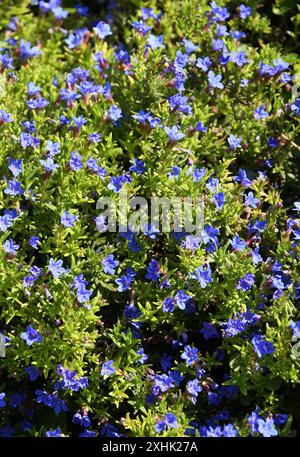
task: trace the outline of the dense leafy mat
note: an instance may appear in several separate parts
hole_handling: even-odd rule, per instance
[[[200,436],[287,436],[299,430],[300,287],[299,272],[300,239],[299,166],[299,59],[297,54],[299,14],[295,2],[274,2],[272,11],[266,2],[209,2],[205,0],[92,2],[92,6],[77,2],[0,1],[0,48],[0,289],[2,349],[0,388],[0,436]],[[159,232],[149,225],[140,232],[107,232],[107,221],[96,207],[99,197],[110,197],[117,205],[123,190],[130,196],[204,199],[205,223],[200,237],[192,233]]]

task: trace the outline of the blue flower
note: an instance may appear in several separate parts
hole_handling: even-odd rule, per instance
[[[192,348],[192,347],[188,345],[184,347],[184,351],[181,355],[181,358],[186,361],[187,366],[191,366],[192,365],[196,362],[198,361],[198,349],[195,347]]]
[[[21,172],[22,174],[22,161],[21,159],[15,160],[11,158],[9,158],[9,164],[8,168],[12,173],[14,177],[17,177]]]
[[[241,67],[241,66],[245,65],[248,61],[246,57],[245,52],[235,52],[235,51],[230,54],[230,61]]]
[[[28,42],[22,39],[20,42],[19,53],[20,51],[20,56],[21,60],[31,59],[36,56],[40,55],[40,53],[39,49],[35,46],[31,47],[31,43]]]
[[[62,260],[58,260],[56,261],[52,258],[51,257],[48,267],[48,269],[52,274],[55,278],[59,279],[63,274],[67,274],[69,271],[69,270],[64,268],[63,266],[63,262]]]
[[[265,419],[267,420],[260,419],[259,418],[257,422],[258,424],[258,432],[262,434],[265,437],[269,437],[276,436],[278,435],[278,431],[276,429],[274,425],[274,420],[270,418]]]
[[[152,28],[152,26],[147,26],[142,20],[138,21],[137,20],[133,22],[132,25],[137,32],[141,35],[146,35]]]
[[[187,383],[187,392],[192,395],[196,397],[199,395],[197,394],[203,390],[199,383],[199,381],[196,377],[195,379],[191,380]]]
[[[12,116],[9,112],[8,114],[5,110],[0,109],[0,125],[2,125],[4,123],[8,122],[12,122]],[[1,60],[1,55],[0,58]]]
[[[261,358],[265,355],[271,355],[275,350],[273,343],[271,342],[266,341],[263,336],[259,335],[260,336],[254,336],[251,341],[253,347],[259,358]]]
[[[121,118],[123,117],[122,112],[122,111],[118,106],[114,105],[113,105],[109,108],[108,113],[108,118],[112,120],[115,123]]]
[[[149,34],[146,40],[147,44],[152,50],[164,47],[163,41],[164,43],[164,39],[163,35],[156,36],[152,34]]]
[[[174,300],[177,307],[182,310],[186,309],[186,308],[188,304],[191,300],[191,296],[187,294],[182,290],[179,290],[177,294],[175,295]]]
[[[264,105],[260,105],[254,112],[254,118],[259,120],[262,119],[269,117],[269,113],[264,109],[265,107]]]
[[[176,428],[178,427],[177,418],[175,414],[171,413],[167,413],[164,418],[164,422],[165,422],[167,426],[174,428]]]
[[[244,249],[247,245],[246,241],[240,238],[239,235],[235,235],[233,239],[231,240],[230,241],[231,244],[233,249],[237,251],[243,251]]]
[[[223,192],[221,192],[213,195],[213,201],[218,210],[222,209],[225,201],[225,197]]]
[[[239,14],[241,19],[245,19],[249,16],[251,15],[251,7],[247,7],[246,5],[242,4],[241,4],[239,8]]]
[[[135,172],[137,174],[142,174],[144,173],[146,169],[143,161],[139,161],[138,159],[134,158],[133,161],[134,165],[133,165],[128,169],[132,172]]]
[[[217,338],[220,336],[219,333],[214,325],[208,322],[203,322],[202,329],[198,332],[202,333],[203,336],[205,340],[207,340],[213,338]]]
[[[131,286],[133,279],[135,275],[135,272],[133,273],[128,269],[125,275],[123,275],[115,280],[116,284],[120,287],[118,287],[118,291],[122,292],[128,290]]]
[[[46,431],[45,436],[49,438],[50,437],[54,438],[59,437],[61,437],[62,433],[59,428],[55,428],[57,429],[51,430]]]
[[[209,264],[206,265],[197,267],[195,271],[189,275],[192,278],[197,280],[202,288],[206,288],[207,284],[212,283],[211,269]],[[191,298],[188,296],[187,296],[187,297]]]
[[[197,60],[196,65],[196,67],[201,69],[202,71],[207,72],[209,69],[212,63],[209,57],[205,57],[203,58],[199,57]]]
[[[21,246],[15,243],[14,243],[12,239],[7,239],[3,245],[4,250],[7,254],[16,255],[17,253],[17,251],[20,247]]]
[[[173,301],[172,297],[168,297],[163,301],[162,306],[162,308],[164,312],[173,312],[175,306],[174,299]]]
[[[145,277],[147,279],[149,279],[153,281],[153,282],[157,282],[159,280],[160,276],[159,266],[158,262],[154,259],[152,259],[147,267],[147,273]]]
[[[227,141],[232,149],[240,148],[241,146],[242,138],[236,136],[232,134],[228,137]]]
[[[70,211],[66,211],[62,214],[61,219],[61,224],[65,226],[66,227],[73,227],[75,222],[76,221],[78,220],[78,216],[69,214],[71,213],[68,212]]]
[[[167,127],[164,127],[164,129],[170,140],[175,142],[180,140],[184,138],[185,136],[185,134],[181,132],[177,126],[172,126],[171,128]]]
[[[70,152],[70,160],[69,164],[71,169],[75,171],[79,171],[83,166],[83,164],[81,160],[82,158],[82,157],[77,151],[75,152]]]
[[[248,195],[245,195],[245,206],[249,206],[253,208],[257,208],[258,204],[260,204],[260,200],[254,196],[253,192],[249,192]]]
[[[293,332],[293,336],[297,338],[300,338],[300,320],[296,322],[293,322],[293,320],[289,326],[291,328]]]
[[[243,187],[249,187],[252,185],[252,181],[248,179],[246,171],[242,169],[240,169],[238,170],[238,174],[239,175],[235,176],[235,181],[241,183]]]
[[[39,372],[37,368],[34,366],[29,366],[25,368],[25,371],[28,375],[31,382],[35,381],[38,377],[39,376]]]
[[[100,21],[93,29],[94,33],[96,34],[98,38],[103,39],[112,34],[109,24],[106,23],[102,21]]]
[[[113,254],[109,254],[108,256],[103,259],[101,263],[103,268],[103,271],[108,274],[114,274],[115,272],[115,270],[119,264],[119,261],[115,259]]]
[[[239,279],[238,282],[238,284],[236,288],[239,290],[245,291],[250,290],[255,281],[255,277],[254,275],[250,273],[246,273],[244,277]]]
[[[0,408],[4,408],[6,405],[6,401],[4,400],[5,396],[5,393],[1,392],[3,393],[0,393]]]
[[[109,361],[103,363],[101,370],[101,372],[100,372],[102,376],[108,376],[112,375],[116,373],[116,370],[113,365],[114,361],[113,360],[109,360]]]
[[[8,186],[4,189],[4,193],[8,195],[15,196],[24,194],[24,190],[22,189],[21,185],[18,181],[14,179],[15,180],[10,180],[7,182]]]
[[[42,337],[37,330],[36,330],[30,325],[29,324],[26,328],[26,332],[21,333],[20,338],[24,340],[28,346],[30,346],[35,343],[39,343],[42,341]]]
[[[213,71],[209,71],[208,74],[208,78],[209,86],[212,88],[218,88],[223,89],[224,87],[223,83],[221,83],[222,77],[222,75],[216,75]]]

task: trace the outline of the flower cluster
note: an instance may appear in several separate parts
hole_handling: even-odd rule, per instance
[[[253,11],[248,0],[234,8],[229,0],[213,1],[147,2],[147,7],[137,8],[138,2],[105,2],[95,13],[82,3],[59,1],[24,1],[20,10],[4,0],[0,56],[0,290],[1,312],[0,331],[6,355],[1,359],[0,436],[143,436],[191,436],[218,437],[289,435],[299,428],[297,407],[290,392],[299,383],[300,297],[299,261],[300,255],[299,149],[300,101],[291,89],[296,79],[295,54],[282,55],[277,45],[268,46],[271,30],[263,13]],[[174,216],[167,231],[148,222],[138,231],[123,227],[122,216],[132,214],[132,205],[122,199],[124,194],[134,197],[204,201],[204,223],[177,231]],[[119,217],[113,230],[107,210],[97,208],[100,197],[109,200],[109,211]]]

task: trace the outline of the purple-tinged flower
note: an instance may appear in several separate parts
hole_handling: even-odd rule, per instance
[[[28,325],[25,332],[21,333],[20,338],[24,340],[28,346],[30,346],[35,343],[39,343],[42,341],[42,337],[37,330],[36,330],[30,325]]]
[[[40,143],[40,140],[29,133],[25,132],[22,132],[20,136],[20,143],[23,149],[25,149],[28,147],[36,148]]]
[[[19,174],[22,173],[22,160],[20,159],[14,160],[13,158],[9,158],[9,164],[8,169],[10,170],[14,177],[18,177]]]
[[[248,179],[246,171],[242,169],[240,169],[238,170],[238,174],[239,175],[235,176],[235,181],[241,183],[243,187],[249,187],[252,185],[252,181]]]
[[[199,385],[199,381],[196,377],[195,379],[191,380],[187,383],[187,392],[195,397],[197,397],[199,392],[200,393],[203,390],[200,384]]]
[[[212,63],[209,57],[203,57],[205,58],[199,57],[196,62],[196,67],[201,69],[202,71],[207,72],[209,69]]]
[[[203,336],[205,340],[208,340],[212,338],[219,338],[219,333],[214,325],[208,322],[203,322],[202,329],[199,331]]]
[[[254,112],[254,118],[260,120],[269,117],[269,113],[264,109],[265,107],[265,105],[260,105]]]
[[[192,278],[197,280],[202,288],[206,288],[207,284],[212,283],[211,269],[209,264],[208,264],[197,267],[195,271],[189,275]],[[188,295],[186,296],[190,298]]]
[[[31,47],[31,43],[28,42],[22,39],[20,43],[19,51],[21,60],[25,61],[27,59],[31,59],[36,56],[40,55],[40,51],[39,51],[38,47],[35,46]]]
[[[116,123],[119,119],[123,117],[122,111],[118,106],[114,105],[113,105],[109,108],[108,113],[108,118],[114,122],[112,123]]]
[[[153,390],[154,395],[157,395],[160,391],[164,393],[165,392],[169,389],[174,387],[174,381],[172,377],[165,374],[161,374],[163,375],[154,375],[153,379],[154,381],[154,386],[152,390]]]
[[[245,52],[237,52],[233,51],[230,55],[230,59],[229,60],[234,63],[238,66],[240,67],[244,65],[248,62]]]
[[[171,413],[167,413],[164,418],[164,421],[166,425],[172,428],[176,428],[178,427],[177,418],[175,414]]]
[[[245,19],[249,16],[251,15],[251,7],[249,7],[243,4],[241,4],[239,8],[239,14],[241,19]]]
[[[4,124],[2,123],[12,122],[12,116],[11,114],[6,112],[6,111],[1,109],[0,112],[0,125]],[[1,55],[0,58],[1,60]]]
[[[191,300],[191,296],[187,294],[182,290],[179,290],[177,294],[175,295],[174,300],[177,307],[182,310],[186,309],[186,308],[188,304]]]
[[[231,240],[230,241],[231,244],[233,249],[237,251],[243,251],[244,249],[247,245],[246,241],[245,241],[238,236],[240,235],[235,235],[233,239]]]
[[[209,71],[208,74],[208,79],[209,87],[214,88],[218,88],[223,89],[224,87],[223,83],[221,83],[222,77],[222,75],[216,75],[213,71]]]
[[[190,54],[194,52],[199,49],[199,46],[194,44],[192,41],[185,38],[184,38],[182,42],[185,47],[185,49],[186,53]]]
[[[5,393],[1,392],[0,395],[0,408],[4,408],[6,405],[6,401],[4,400],[5,396]]]
[[[236,288],[239,290],[245,291],[250,290],[255,281],[255,277],[254,275],[250,273],[246,273],[246,275],[238,280],[238,284]]]
[[[274,425],[274,420],[270,418],[265,419],[267,420],[260,419],[259,418],[257,422],[258,426],[258,432],[264,436],[265,437],[269,437],[276,436],[278,435],[278,431],[276,429]]]
[[[39,97],[41,98],[32,98],[26,101],[28,109],[31,110],[41,109],[46,107],[49,103],[44,97]]]
[[[69,164],[71,169],[75,171],[79,171],[83,166],[82,160],[82,156],[76,151],[77,152],[70,152],[70,160]]]
[[[114,361],[113,360],[109,360],[109,361],[103,363],[102,366],[100,374],[103,376],[108,376],[112,375],[116,373],[116,370],[113,365]]]
[[[65,269],[63,266],[63,262],[62,260],[58,260],[56,261],[52,258],[51,258],[48,266],[48,270],[51,272],[54,277],[58,279],[63,275],[68,273],[69,271],[69,269]]]
[[[142,20],[138,21],[137,20],[132,23],[133,28],[139,33],[139,34],[144,36],[145,35],[152,29],[152,26],[147,26]]]
[[[252,191],[245,195],[245,206],[249,206],[255,209],[260,204],[260,200],[254,196],[253,192]]]
[[[143,174],[146,170],[145,166],[143,161],[139,161],[138,159],[134,158],[133,161],[134,165],[132,165],[129,169],[129,171],[134,172],[137,174]]]
[[[59,165],[55,163],[53,159],[51,157],[47,157],[49,158],[39,160],[40,164],[44,167],[47,173],[50,173],[56,170],[59,166]]]
[[[95,132],[91,134],[90,133],[89,138],[90,142],[94,144],[98,143],[101,139],[102,138],[102,134]]]
[[[53,430],[47,430],[45,434],[45,436],[49,438],[49,437],[52,438],[57,438],[62,436],[62,433],[60,429],[58,428],[57,428]]]
[[[201,181],[201,179],[205,176],[206,172],[206,169],[204,168],[198,169],[196,168],[193,173],[193,182],[197,182]]]
[[[126,274],[121,276],[121,277],[116,279],[115,281],[118,286],[118,291],[122,292],[127,290],[130,289],[131,285],[135,275],[135,271],[131,272],[128,268]]]
[[[253,347],[259,358],[261,358],[265,355],[271,355],[275,350],[273,343],[265,340],[263,336],[259,335],[258,336],[254,336],[251,341]]]
[[[7,182],[8,186],[4,189],[4,193],[8,195],[14,196],[21,195],[25,192],[24,191],[21,187],[21,185],[18,181],[14,179],[15,180],[10,180]]]
[[[70,211],[66,211],[62,214],[61,219],[61,224],[65,226],[66,227],[73,227],[75,222],[78,220],[78,216],[76,215],[72,215],[68,212]]]
[[[162,308],[164,312],[173,312],[175,305],[174,301],[171,297],[167,297],[163,302],[162,304]]]
[[[149,34],[146,40],[148,47],[153,50],[154,49],[158,49],[164,47],[163,41],[164,43],[164,39],[163,35],[160,35],[156,36],[152,34]]]
[[[17,244],[10,238],[11,239],[7,239],[3,245],[4,251],[8,254],[14,255],[14,257],[17,253],[17,251],[20,247],[21,246]]]
[[[154,259],[152,259],[147,267],[147,273],[145,277],[145,278],[150,280],[156,283],[159,279],[160,277],[160,273],[159,269],[160,269],[158,262]]]
[[[223,192],[219,192],[221,193],[215,193],[213,196],[213,202],[215,205],[217,209],[221,210],[223,207],[225,201],[225,197]]]
[[[289,326],[292,330],[293,332],[293,336],[296,338],[300,338],[300,320],[296,322],[293,322],[293,320]]]
[[[50,140],[47,140],[45,149],[48,153],[48,156],[52,157],[60,153],[60,143],[58,142],[54,142]]]
[[[97,37],[103,40],[105,38],[110,35],[112,35],[111,29],[109,25],[109,24],[106,23],[102,21],[100,21],[93,29],[93,30]]]
[[[167,127],[164,127],[164,129],[169,138],[169,140],[175,142],[180,140],[184,138],[185,136],[185,134],[181,132],[177,126],[172,126],[171,128]]]
[[[109,254],[108,256],[103,259],[101,263],[103,268],[103,271],[108,274],[115,274],[115,270],[119,264],[119,261],[115,259],[113,254]]]
[[[233,149],[240,148],[241,146],[242,138],[236,136],[232,134],[228,137],[228,139],[227,140],[229,144],[231,149]]]
[[[225,424],[223,427],[223,436],[226,437],[236,437],[238,435],[238,431],[233,425],[233,424],[228,423],[230,424]]]
[[[191,366],[196,362],[198,361],[198,349],[195,347],[192,348],[192,347],[188,345],[184,347],[184,351],[181,355],[181,359],[185,360],[187,365],[187,366]]]
[[[39,374],[39,373],[38,369],[34,366],[33,367],[32,365],[25,368],[25,372],[27,373],[29,377],[29,381],[33,382],[34,381],[38,378]]]

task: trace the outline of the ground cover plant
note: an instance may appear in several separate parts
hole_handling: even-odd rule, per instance
[[[179,0],[87,2],[4,0],[0,1],[0,337],[0,436],[128,437],[133,436],[265,437],[298,435],[300,425],[300,312],[299,246],[300,234],[300,149],[299,142],[300,82],[298,48],[300,13],[296,2]],[[176,230],[172,219],[169,232],[146,223],[140,231],[119,229],[120,215],[131,215],[133,208],[121,199],[125,192],[129,198],[201,199],[205,218],[200,232]],[[110,201],[118,220],[116,231],[109,230],[108,219],[99,207],[99,199]]]

